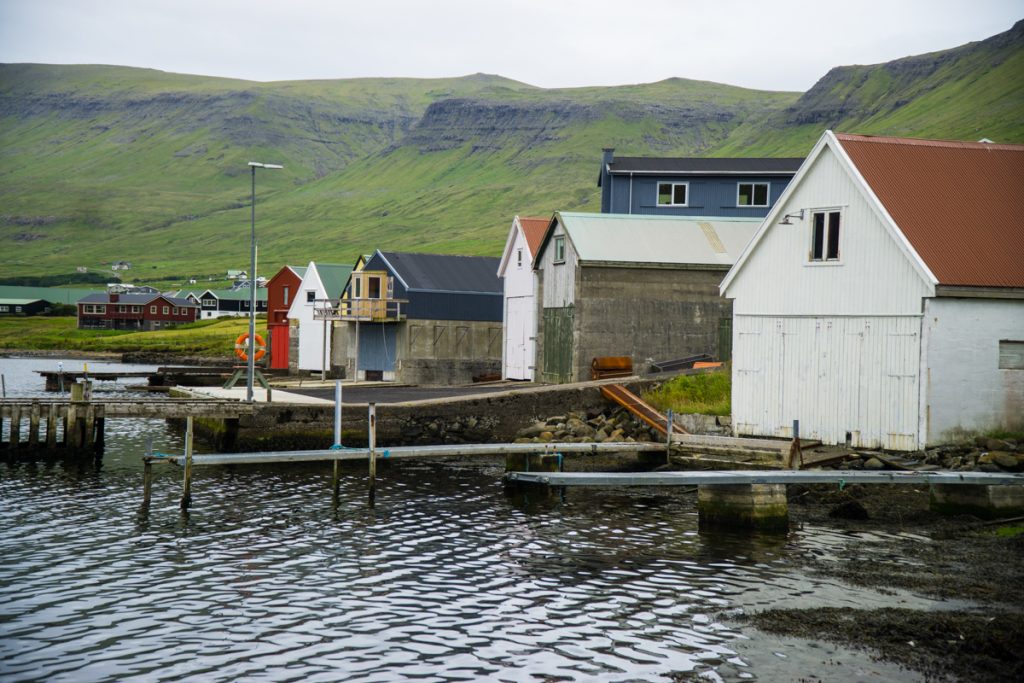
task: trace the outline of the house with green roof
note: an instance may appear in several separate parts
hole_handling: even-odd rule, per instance
[[[332,321],[314,319],[314,311],[318,301],[320,306],[337,307],[337,302],[341,297],[353,269],[351,265],[320,263],[311,260],[306,269],[301,283],[289,309],[288,315],[289,321],[296,321],[297,331],[297,350],[297,367],[299,371],[330,371]],[[325,302],[334,302],[332,306]]]

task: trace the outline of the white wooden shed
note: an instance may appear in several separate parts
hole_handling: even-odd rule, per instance
[[[318,300],[335,300],[340,298],[353,267],[348,265],[321,263],[310,261],[288,311],[288,319],[296,322],[298,336],[298,369],[302,371],[325,371],[330,369],[331,358],[332,322],[314,319],[314,303]]]
[[[512,223],[498,270],[498,276],[503,278],[504,288],[502,374],[504,379],[533,380],[535,376],[534,369],[535,347],[537,330],[535,297],[536,279],[532,266],[534,257],[547,228],[549,219],[520,217],[516,215]]]
[[[829,443],[909,451],[997,428],[1024,429],[1024,216],[1024,145],[1001,145],[848,135],[826,131],[722,284],[722,294],[733,301],[733,426],[735,434],[791,437],[793,420],[800,420],[801,436]]]

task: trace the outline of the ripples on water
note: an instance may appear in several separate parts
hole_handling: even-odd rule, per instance
[[[193,484],[194,507],[188,516],[179,514],[180,470],[157,467],[150,511],[140,512],[142,442],[153,436],[158,450],[181,451],[181,438],[159,420],[110,421],[104,465],[20,463],[0,466],[0,679],[62,681],[122,680],[425,681],[496,680],[667,681],[669,672],[721,667],[727,679],[740,680],[757,675],[729,644],[741,636],[721,615],[795,602],[860,605],[877,598],[798,573],[792,560],[804,552],[826,556],[846,546],[850,537],[821,530],[780,538],[698,534],[693,494],[572,490],[565,496],[507,495],[494,465],[444,466],[419,463],[382,463],[376,508],[367,508],[364,471],[347,466],[337,509],[331,506],[328,465],[198,468]]]

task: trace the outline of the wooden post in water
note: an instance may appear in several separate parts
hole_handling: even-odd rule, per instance
[[[376,428],[375,403],[369,403],[368,427],[369,467],[369,479],[368,483],[369,495],[369,502],[372,507],[375,501],[376,479],[376,456],[375,452],[376,438]]]
[[[152,463],[148,458],[144,460],[143,497],[143,507],[148,508],[150,503],[152,484]]]
[[[85,408],[84,428],[83,441],[82,446],[87,449],[92,448],[94,443],[95,419],[95,406],[88,402]]]
[[[20,444],[20,432],[21,410],[20,405],[15,404],[11,406],[10,444],[10,448],[18,448]]]
[[[71,400],[68,406],[68,414],[65,429],[65,446],[76,449],[81,447],[82,443],[82,435],[80,422],[82,421],[81,410],[79,406],[83,401],[84,389],[84,385],[78,382],[71,384]]]
[[[30,422],[28,440],[29,445],[34,448],[38,445],[39,439],[40,416],[41,412],[40,404],[38,400],[33,400],[30,409]]]
[[[52,450],[56,448],[56,429],[58,408],[56,404],[51,403],[48,407],[46,425],[46,448]]]
[[[102,404],[95,406],[95,428],[94,451],[97,458],[101,458],[105,452],[105,408]]]
[[[672,409],[668,409],[666,414],[667,418],[666,443],[666,447],[665,464],[670,464],[671,460],[671,455],[674,426],[674,413]]]
[[[193,417],[189,415],[186,419],[185,452],[185,459],[183,485],[183,491],[180,503],[180,509],[186,512],[191,503],[192,452],[193,432]]]

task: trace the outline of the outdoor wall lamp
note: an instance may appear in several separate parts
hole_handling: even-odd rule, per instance
[[[779,223],[782,225],[792,225],[791,218],[798,218],[801,222],[804,218],[805,209],[801,209],[797,212],[788,213],[784,215],[783,220]]]

